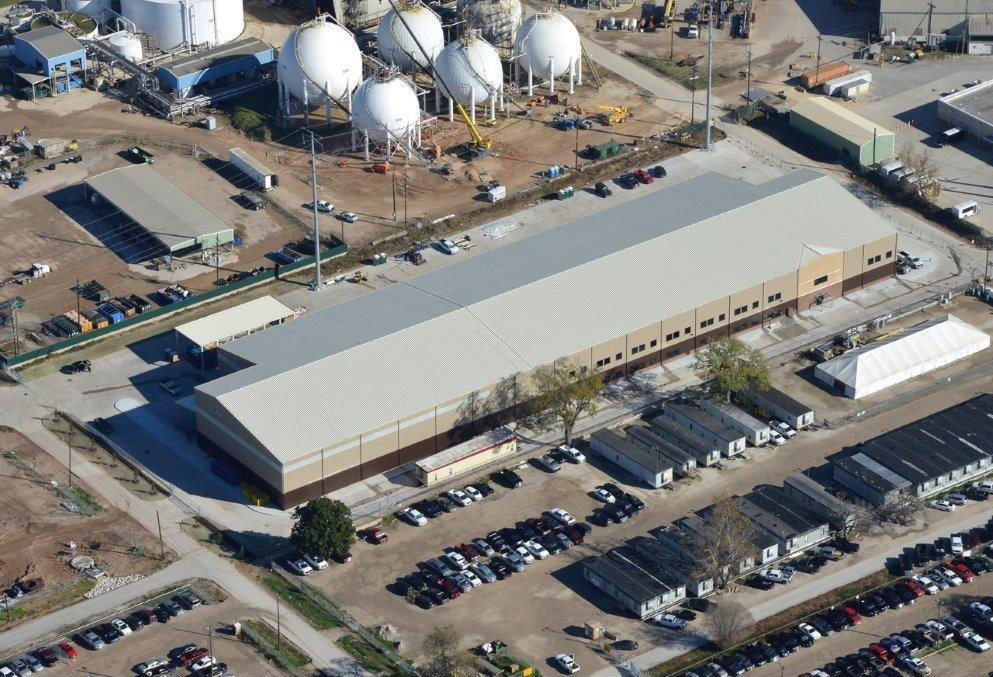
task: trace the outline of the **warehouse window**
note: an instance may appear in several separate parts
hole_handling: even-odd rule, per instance
[[[747,304],[742,306],[735,309],[734,311],[734,315],[737,316],[746,313],[748,310],[748,306]]]
[[[617,359],[619,361],[623,359],[623,353],[620,352],[616,354],[616,361]]]
[[[885,255],[886,258],[888,259],[892,258],[893,252],[891,251],[887,251]]]
[[[653,348],[657,346],[658,340],[656,339],[652,339],[650,343],[650,347],[654,347]]]
[[[752,309],[757,309],[759,306],[759,301],[753,301],[752,304]]]
[[[710,326],[714,324],[714,318],[708,318],[710,319],[701,322],[700,325],[701,328],[706,328],[704,327]]]
[[[816,286],[820,285],[828,281],[828,275],[824,275],[815,279],[813,283]]]
[[[684,334],[689,335],[692,333],[692,328],[689,326],[687,326],[684,331]]]
[[[724,321],[725,319],[725,313],[724,315],[723,313],[719,315],[718,320],[719,321]]]
[[[868,259],[867,260],[867,265],[870,265],[881,262],[881,255],[877,255]]]
[[[771,303],[782,299],[782,293],[777,293],[768,297],[768,302]]]

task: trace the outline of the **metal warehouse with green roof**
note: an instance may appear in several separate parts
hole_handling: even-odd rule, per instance
[[[827,97],[811,97],[795,105],[788,115],[790,127],[805,134],[821,144],[834,150],[844,162],[855,162],[865,168],[890,159],[895,156],[895,138],[893,132],[851,111]]]

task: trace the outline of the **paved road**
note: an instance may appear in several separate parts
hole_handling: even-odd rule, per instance
[[[70,625],[85,622],[93,616],[109,612],[128,601],[152,590],[194,577],[210,580],[223,588],[233,597],[266,618],[274,619],[276,615],[276,600],[253,581],[237,570],[232,562],[206,549],[185,533],[178,524],[191,515],[180,503],[171,499],[149,502],[138,498],[96,466],[77,453],[72,456],[72,471],[94,489],[106,503],[126,512],[151,533],[157,533],[157,519],[161,518],[163,542],[179,556],[177,562],[145,579],[18,626],[0,634],[0,653],[43,640],[51,633]],[[19,430],[64,465],[69,463],[69,449],[41,424],[41,419],[52,410],[42,403],[29,385],[0,389],[0,396],[5,406],[0,407],[0,424],[9,425]],[[284,605],[281,609],[281,626],[287,638],[312,657],[315,667],[339,666],[352,674],[363,674],[362,668],[333,644],[331,640],[317,632],[299,615]]]

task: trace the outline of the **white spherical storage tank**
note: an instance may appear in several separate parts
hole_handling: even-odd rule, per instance
[[[353,96],[351,113],[353,126],[366,140],[366,159],[368,159],[368,140],[386,144],[388,157],[393,147],[398,143],[413,146],[420,145],[420,108],[414,85],[394,69],[387,69],[362,82]]]
[[[123,16],[133,21],[139,29],[155,38],[157,48],[165,50],[177,49],[186,43],[193,46],[223,44],[236,38],[244,31],[245,25],[242,0],[121,0],[121,12]]]
[[[378,50],[381,59],[388,64],[394,65],[406,72],[412,72],[417,67],[430,71],[430,65],[437,57],[444,46],[444,35],[440,19],[436,13],[421,2],[415,0],[404,3],[397,3],[397,8],[402,16],[402,20],[392,8],[382,19],[377,30]]]
[[[288,106],[290,96],[310,107],[335,104],[347,109],[352,93],[362,80],[362,56],[353,35],[338,24],[319,18],[293,30],[282,44],[277,67],[277,75],[283,103]]]
[[[472,118],[475,118],[475,105],[489,102],[492,116],[495,112],[495,104],[501,93],[503,78],[502,66],[497,50],[480,36],[478,31],[470,30],[461,38],[446,46],[436,61],[436,94],[440,94],[459,103],[468,109]],[[450,105],[449,114],[451,120],[452,110]]]
[[[515,63],[528,74],[529,94],[532,94],[532,78],[548,79],[550,91],[554,91],[554,78],[569,74],[571,93],[573,80],[578,74],[578,84],[582,83],[581,58],[581,43],[579,33],[571,21],[561,13],[536,13],[528,18],[518,30],[515,42],[515,53],[518,57]]]
[[[132,62],[140,62],[143,55],[142,43],[138,37],[128,32],[119,32],[108,37],[108,44],[110,48]]]

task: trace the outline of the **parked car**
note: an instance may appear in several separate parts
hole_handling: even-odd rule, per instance
[[[608,197],[612,195],[612,191],[610,189],[605,183],[601,181],[596,183],[594,187],[594,191],[599,197],[604,198]]]
[[[558,472],[561,468],[560,464],[548,453],[539,456],[535,459],[537,463],[549,472],[553,473]]]
[[[967,501],[967,497],[962,494],[956,493],[946,495],[945,499],[957,506],[964,506]]]
[[[580,667],[571,654],[559,653],[561,654],[556,655],[554,659],[555,663],[559,666],[562,671],[568,674],[574,674],[580,671]]]
[[[685,628],[688,622],[679,618],[673,614],[668,613],[658,615],[654,618],[654,622],[660,626],[672,629],[681,630]]]
[[[326,200],[318,200],[316,204],[317,211],[324,213],[330,213],[334,211],[334,205]],[[303,205],[306,210],[314,210],[314,202],[310,202]]]
[[[796,435],[796,431],[789,425],[776,419],[774,419],[769,421],[769,425],[770,429],[775,430],[788,439],[792,438]]]
[[[951,512],[955,510],[956,506],[948,501],[943,499],[935,500],[930,502],[931,506],[939,510],[947,512]]]
[[[537,559],[542,560],[550,556],[548,550],[535,540],[532,539],[524,542],[524,547],[534,555]]]
[[[572,515],[563,509],[559,508],[554,508],[549,511],[550,515],[564,526],[569,526],[575,524],[576,520]]]
[[[309,575],[313,570],[312,568],[304,558],[300,557],[300,558],[291,559],[287,560],[287,567],[293,572],[301,576]]]
[[[508,468],[506,468],[494,473],[493,479],[508,488],[515,489],[523,486],[523,481],[519,474]]]
[[[347,223],[354,223],[358,220],[358,216],[354,212],[348,211],[337,212],[337,218]]]
[[[400,518],[415,526],[422,526],[426,524],[427,520],[421,512],[411,506],[400,510],[397,514]]]
[[[568,460],[574,463],[583,463],[586,459],[584,454],[574,447],[564,444],[558,447],[558,451],[562,453]]]
[[[463,490],[465,494],[473,501],[481,501],[484,497],[482,493],[475,487],[471,485],[467,485]]]

